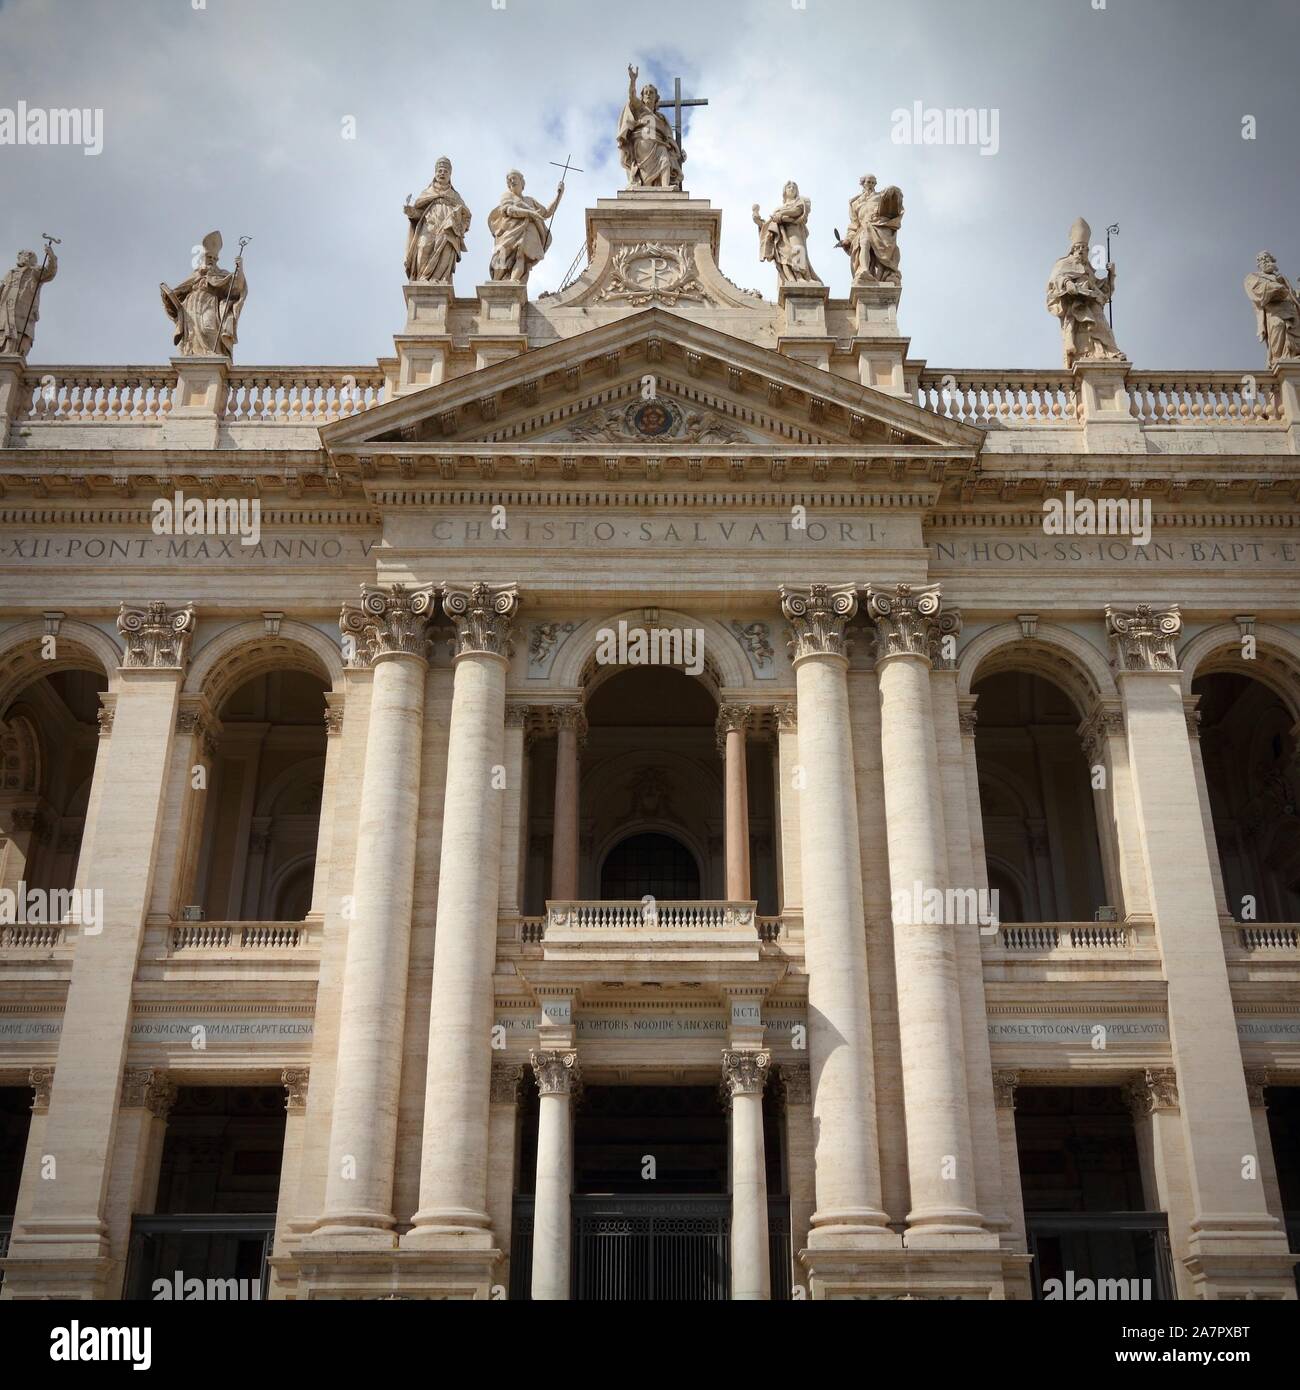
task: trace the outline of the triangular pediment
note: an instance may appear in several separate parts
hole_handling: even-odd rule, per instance
[[[331,454],[350,455],[434,446],[553,447],[634,446],[645,451],[829,449],[932,449],[976,454],[982,441],[981,432],[918,406],[656,307],[394,399],[365,413],[327,425],[320,435]]]

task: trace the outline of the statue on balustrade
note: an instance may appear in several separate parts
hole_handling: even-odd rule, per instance
[[[192,275],[173,288],[164,283],[160,285],[163,307],[175,326],[174,342],[180,356],[231,356],[237,339],[237,324],[247,296],[247,285],[240,255],[231,271],[222,270],[218,262],[223,243],[219,232],[214,231],[203,238],[199,265]]]
[[[659,110],[659,92],[652,83],[642,86],[639,96],[635,88],[639,69],[629,64],[628,100],[622,111],[616,137],[622,167],[628,172],[628,187],[652,187],[681,190],[685,155],[668,120]]]
[[[41,287],[56,276],[58,265],[53,246],[48,243],[44,258],[39,264],[35,251],[21,250],[14,268],[7,273],[0,285],[0,354],[14,354],[25,357],[32,345],[35,325],[39,317],[39,302]]]
[[[1047,287],[1047,309],[1061,321],[1065,367],[1072,370],[1077,361],[1097,360],[1124,361],[1124,355],[1118,347],[1106,316],[1106,309],[1115,288],[1115,266],[1111,262],[1104,277],[1097,276],[1089,257],[1091,230],[1087,222],[1080,217],[1072,226],[1070,251],[1054,263]]]
[[[807,246],[811,200],[800,196],[797,183],[790,181],[783,186],[783,202],[765,219],[757,203],[752,206],[753,219],[759,230],[761,260],[775,262],[780,283],[821,283],[810,263]]]
[[[845,236],[837,241],[850,257],[854,283],[901,284],[900,257],[897,238],[904,212],[901,190],[892,185],[878,191],[876,176],[868,174],[860,179],[862,192],[851,200],[849,222]]]
[[[1279,271],[1276,259],[1270,252],[1264,251],[1257,258],[1257,271],[1245,277],[1245,291],[1255,309],[1258,336],[1267,346],[1269,368],[1273,370],[1283,358],[1300,358],[1300,297],[1296,288]]]
[[[489,269],[492,280],[526,284],[531,268],[540,261],[551,244],[551,235],[548,224],[562,197],[566,185],[560,180],[553,203],[547,206],[524,194],[525,180],[519,170],[511,170],[506,177],[506,191],[488,217],[489,228],[494,238],[494,248]]]
[[[403,208],[409,224],[405,255],[405,271],[408,280],[451,284],[454,270],[466,248],[465,238],[471,224],[471,213],[451,182],[452,162],[444,156],[436,160],[434,178],[414,200],[409,200]]]

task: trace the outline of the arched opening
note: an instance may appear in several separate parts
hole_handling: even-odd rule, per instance
[[[221,728],[211,769],[195,893],[209,921],[301,921],[310,910],[321,806],[327,736],[323,720],[326,688],[322,679],[302,671],[280,670],[257,675],[231,692],[219,710]]]
[[[69,667],[34,680],[19,691],[0,716],[0,887],[16,893],[20,882],[29,890],[52,892],[72,888],[76,875],[98,745],[99,694],[108,687],[103,672]]]
[[[1032,673],[1012,669],[977,680],[971,690],[977,697],[976,753],[989,886],[999,890],[998,914],[1001,921],[1092,921],[1097,908],[1107,900],[1090,773],[1077,730],[1082,717],[1070,696],[1053,682]]]
[[[693,900],[701,897],[701,878],[698,864],[690,850],[677,838],[664,834],[633,834],[620,841],[607,855],[601,870],[601,898],[605,900],[639,900],[648,895],[664,900]]]
[[[1282,699],[1268,684],[1244,674],[1213,672],[1193,680],[1192,693],[1199,696],[1200,740],[1214,834],[1229,909],[1239,921],[1300,922],[1300,762],[1292,718]]]

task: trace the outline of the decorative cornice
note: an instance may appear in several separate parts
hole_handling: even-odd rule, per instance
[[[809,656],[832,655],[847,658],[845,627],[856,614],[858,605],[856,588],[852,583],[833,587],[823,583],[813,583],[805,589],[780,587],[781,610],[792,628],[788,647],[792,660],[796,662]]]
[[[195,611],[192,603],[171,610],[162,601],[153,601],[143,607],[132,607],[123,602],[117,620],[117,628],[126,645],[122,666],[126,669],[183,669],[187,663],[190,645],[195,625]]]
[[[445,585],[442,591],[443,610],[455,626],[456,655],[481,654],[508,658],[512,650],[512,623],[520,604],[516,585],[495,586],[479,581],[466,588]]]
[[[307,1104],[310,1078],[310,1068],[287,1068],[282,1070],[282,1081],[286,1094],[285,1109],[289,1112],[305,1112]]]
[[[530,1052],[529,1062],[536,1076],[539,1091],[541,1095],[569,1095],[580,1082],[580,1071],[576,1052],[556,1050]]]
[[[490,1096],[490,1104],[517,1105],[523,1078],[523,1065],[512,1065],[494,1062],[491,1067]]]
[[[1182,629],[1182,620],[1176,605],[1163,610],[1155,610],[1150,604],[1141,603],[1130,613],[1107,606],[1105,612],[1106,633],[1112,648],[1112,664],[1118,672],[1168,672],[1178,670],[1174,644]]]
[[[934,669],[953,669],[954,661],[943,654],[942,642],[945,637],[956,637],[961,631],[961,617],[958,609],[942,609],[941,592],[939,584],[921,586],[899,584],[888,590],[868,586],[864,593],[865,615],[874,623],[877,637],[877,661],[903,655],[922,657],[928,660]]]
[[[1146,1069],[1142,1076],[1130,1079],[1123,1087],[1124,1097],[1135,1117],[1140,1118],[1158,1111],[1176,1110],[1179,1106],[1179,1096],[1175,1069],[1170,1068]]]
[[[372,586],[362,584],[361,599],[343,602],[339,620],[340,631],[345,639],[351,638],[353,646],[348,663],[352,667],[371,666],[378,659],[393,655],[407,655],[428,659],[428,626],[436,606],[436,590],[433,585],[409,586],[399,584]]]
[[[724,1091],[730,1098],[739,1095],[762,1095],[771,1062],[770,1054],[764,1052],[742,1051],[724,1051],[722,1055],[722,1070]]]

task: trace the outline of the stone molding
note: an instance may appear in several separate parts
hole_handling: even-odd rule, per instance
[[[518,590],[514,584],[495,586],[479,581],[467,587],[443,586],[442,597],[444,613],[455,626],[455,656],[477,654],[508,658],[513,650],[512,625],[519,606]]]
[[[1136,1119],[1160,1111],[1171,1111],[1179,1109],[1179,1097],[1176,1074],[1173,1068],[1146,1069],[1140,1077],[1130,1079],[1123,1087],[1123,1095]]]
[[[767,1052],[739,1051],[723,1051],[721,1063],[724,1091],[729,1098],[738,1095],[761,1095],[770,1069],[771,1057]]]
[[[570,1095],[580,1084],[580,1070],[576,1052],[560,1050],[530,1051],[529,1062],[536,1076],[539,1091],[541,1095]]]
[[[846,626],[857,613],[858,603],[856,586],[852,584],[833,586],[815,582],[806,588],[792,588],[782,585],[780,589],[780,601],[783,614],[790,624],[791,634],[788,647],[793,662],[810,656],[831,655],[847,658]]]
[[[877,661],[904,655],[927,659],[934,669],[954,670],[955,660],[944,658],[941,644],[945,637],[956,637],[962,628],[959,610],[942,608],[941,585],[914,586],[899,583],[891,589],[877,589],[868,585],[864,593],[865,616],[875,624],[877,643]]]
[[[1177,605],[1160,611],[1145,603],[1139,603],[1131,613],[1107,605],[1105,612],[1106,633],[1111,645],[1111,664],[1117,672],[1172,672],[1178,669],[1174,645],[1182,629],[1182,621]]]
[[[360,600],[347,600],[342,606],[339,621],[340,631],[344,638],[352,638],[355,650],[348,664],[352,668],[371,666],[380,658],[392,655],[408,655],[428,659],[428,626],[436,607],[437,590],[433,585],[409,586],[401,584],[374,586],[362,584]]]
[[[181,670],[186,666],[195,625],[195,611],[192,603],[171,610],[163,601],[153,601],[142,607],[133,607],[123,601],[116,622],[117,628],[125,643],[122,669],[158,669]]]

